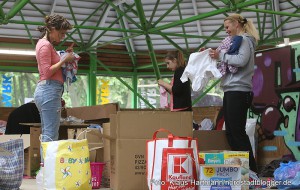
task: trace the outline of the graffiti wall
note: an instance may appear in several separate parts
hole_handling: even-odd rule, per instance
[[[285,47],[256,52],[255,71],[253,79],[253,87],[254,97],[249,116],[258,119],[258,129],[259,133],[258,141],[259,139],[258,145],[261,150],[257,153],[274,155],[274,158],[278,156],[288,156],[300,161],[300,112],[299,108],[300,86],[300,46],[285,46]]]

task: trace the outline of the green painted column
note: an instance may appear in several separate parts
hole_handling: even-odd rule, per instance
[[[26,5],[30,0],[19,0],[18,2],[17,0],[11,9],[7,14],[7,19],[11,19],[12,18]]]
[[[88,106],[95,105],[96,105],[96,82],[97,64],[97,54],[93,52],[92,52],[88,55],[90,55],[90,67],[88,75],[88,96],[87,100]]]

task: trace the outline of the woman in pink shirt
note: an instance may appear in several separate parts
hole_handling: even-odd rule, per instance
[[[42,137],[42,141],[45,142],[54,140],[58,140],[58,132],[60,123],[61,111],[61,98],[63,91],[63,77],[62,70],[61,66],[66,62],[72,61],[75,58],[72,54],[73,49],[70,47],[66,50],[70,53],[61,60],[54,47],[54,45],[60,42],[64,38],[67,31],[68,30],[72,29],[72,25],[63,17],[56,14],[45,17],[45,26],[38,27],[38,29],[42,34],[39,40],[36,45],[36,56],[40,78],[40,79],[35,90],[34,97],[35,102],[40,114],[41,119]]]

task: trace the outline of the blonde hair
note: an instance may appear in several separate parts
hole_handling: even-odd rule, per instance
[[[168,51],[167,56],[166,54],[165,59],[173,61],[176,61],[177,65],[177,67],[184,67],[186,66],[186,62],[183,54],[181,51]]]
[[[252,21],[253,20],[249,20],[243,17],[239,14],[232,14],[224,19],[224,21],[226,21],[228,20],[232,22],[238,22],[238,25],[239,23],[242,29],[242,32],[246,33],[254,37],[257,43],[259,39],[259,35]]]

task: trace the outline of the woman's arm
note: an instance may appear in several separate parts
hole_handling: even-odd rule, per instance
[[[161,86],[166,89],[168,93],[172,93],[172,85],[166,82],[161,79],[158,80],[158,85]]]
[[[243,39],[237,55],[229,55],[223,52],[219,52],[219,59],[228,63],[228,65],[231,65],[237,67],[241,67],[245,66],[250,58],[251,54],[251,47],[250,49],[251,43],[250,45],[247,39],[246,38],[248,37],[243,37]]]
[[[65,62],[72,61],[74,58],[75,57],[71,54],[73,53],[68,53],[68,55],[62,60],[52,65],[51,66],[52,60],[51,51],[53,51],[51,45],[45,45],[40,48],[38,58],[39,56],[39,60],[40,66],[46,78],[50,78],[53,74],[57,72]]]

